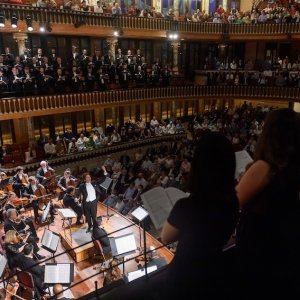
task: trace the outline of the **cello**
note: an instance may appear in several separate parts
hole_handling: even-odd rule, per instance
[[[44,205],[47,205],[49,200],[50,202],[51,200],[51,194],[48,194],[46,190],[46,188],[41,185],[39,185],[33,194],[37,197],[32,200],[35,201],[39,201],[38,205],[40,210],[43,210]]]

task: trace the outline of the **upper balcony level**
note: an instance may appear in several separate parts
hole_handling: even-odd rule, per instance
[[[119,106],[152,101],[194,100],[201,99],[240,99],[265,100],[295,102],[300,102],[300,88],[294,87],[273,87],[269,86],[265,87],[257,86],[229,86],[225,85],[221,86],[177,86],[157,88],[150,88],[122,90],[114,90],[103,92],[94,92],[74,93],[27,97],[3,98],[0,102],[0,120],[22,118],[34,116],[38,116],[75,111],[81,111],[99,107],[108,107]]]
[[[16,15],[19,21],[18,28],[13,29],[10,25],[0,29],[1,31],[10,32],[27,32],[26,17],[30,16],[33,21],[33,28],[37,29],[39,23],[51,22],[52,34],[61,34],[99,36],[113,36],[113,28],[122,28],[124,37],[138,37],[142,36],[145,38],[166,38],[169,32],[177,31],[180,38],[194,40],[223,40],[227,41],[234,40],[287,40],[300,38],[300,23],[283,23],[277,24],[273,23],[255,24],[242,24],[189,22],[181,21],[171,21],[166,19],[125,16],[114,17],[110,14],[99,14],[91,12],[85,13],[86,12],[58,9],[46,9],[29,6],[22,6],[2,4],[0,10],[4,15],[7,23],[11,20],[12,16]]]

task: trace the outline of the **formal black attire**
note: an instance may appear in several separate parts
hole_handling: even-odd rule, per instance
[[[83,214],[83,210],[82,210],[81,206],[78,205],[75,201],[75,200],[74,196],[67,194],[65,194],[63,198],[63,202],[65,207],[68,208],[70,207],[77,215],[77,224],[80,224],[80,220]]]
[[[108,254],[111,252],[111,248],[109,239],[107,235],[107,232],[103,229],[97,226],[93,228],[93,233],[92,235],[93,239],[98,240],[100,243],[102,247],[104,254]]]
[[[39,209],[38,200],[32,200],[30,204],[29,204],[32,208],[33,206],[35,220],[37,221],[37,220],[39,216],[38,211]],[[25,186],[25,189],[23,193],[23,196],[28,197],[30,199],[32,195],[36,195],[35,194],[32,188],[31,184],[27,184],[29,185]]]
[[[82,196],[82,201],[83,209],[89,229],[91,229],[93,224],[97,224],[97,203],[101,196],[101,192],[97,184],[93,183],[91,184],[95,191],[96,198],[91,200],[94,200],[92,201],[87,201],[88,195],[87,189],[86,187],[87,183],[83,183],[79,185],[79,191]]]
[[[12,186],[14,191],[17,196],[17,197],[21,197],[23,192],[25,188],[24,184],[22,182],[22,178],[21,180],[19,176],[17,175],[19,174],[17,174],[13,176],[13,182]]]
[[[38,179],[39,183],[42,183],[44,176],[45,178],[45,173],[42,167],[41,167],[37,169],[36,178]],[[50,171],[54,170],[53,169],[48,167],[47,165],[46,170],[47,168],[47,172]]]
[[[0,92],[7,92],[8,90],[8,80],[6,76],[0,76]]]
[[[22,258],[19,261],[19,265],[20,269],[28,272],[32,274],[33,279],[35,286],[37,289],[39,293],[43,293],[44,287],[44,269],[42,266],[38,265],[36,261],[32,258],[21,254]]]
[[[229,239],[235,228],[239,214],[239,207],[236,195],[232,195],[230,202],[225,203],[224,199],[216,200],[212,200],[210,195],[200,195],[179,200],[174,206],[168,218],[168,223],[179,230],[178,246],[174,258],[169,266],[167,280],[167,291],[168,297],[174,296],[177,300],[179,298],[186,299],[193,299],[195,294],[200,299],[219,299],[222,294],[222,288],[225,284],[226,272],[225,275],[223,247]],[[219,201],[216,207],[216,201]]]
[[[17,268],[19,265],[23,255],[20,253],[19,252],[19,248],[22,247],[23,244],[20,242],[16,244],[5,244],[5,246],[6,256],[8,261],[8,265],[11,269],[13,268]]]

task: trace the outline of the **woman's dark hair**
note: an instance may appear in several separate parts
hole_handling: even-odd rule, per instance
[[[271,171],[279,176],[281,183],[285,182],[290,184],[295,183],[299,188],[300,180],[300,118],[299,113],[297,113],[291,109],[286,108],[284,109],[277,109],[272,111],[267,115],[261,136],[259,137],[254,157],[254,161],[261,160],[266,161],[271,167]]]
[[[206,200],[210,201],[227,198],[232,200],[232,196],[235,192],[235,179],[234,177],[236,164],[234,151],[231,142],[223,135],[215,133],[206,133],[197,143],[191,166],[190,179],[190,190],[193,195],[204,195]]]

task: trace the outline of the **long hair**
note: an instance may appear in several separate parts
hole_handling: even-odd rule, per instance
[[[112,283],[112,282],[122,278],[122,274],[118,266],[119,263],[117,259],[113,259],[109,264],[110,268],[107,272],[105,276],[106,284],[108,284]]]
[[[235,181],[234,177],[236,164],[233,147],[229,140],[223,135],[216,133],[206,133],[199,141],[197,144],[191,166],[191,170],[189,178],[189,185],[191,193],[195,195],[204,195],[206,200],[212,203],[213,200],[232,199],[232,195],[235,194]]]
[[[254,161],[261,160],[265,161],[271,166],[271,172],[276,174],[282,184],[291,184],[296,185],[299,189],[300,183],[300,115],[291,109],[278,109],[272,111],[267,115],[264,127],[261,135],[258,141],[254,157]]]
[[[13,242],[13,243],[16,242],[16,234],[17,234],[15,230],[11,230],[7,231],[5,235],[4,242],[5,244],[9,244]]]

